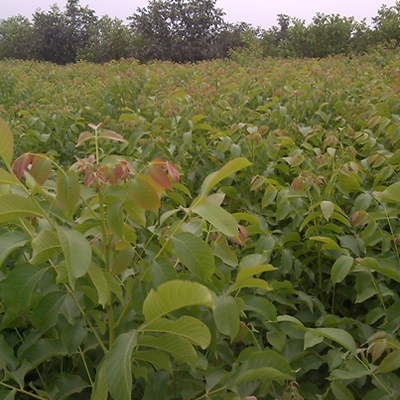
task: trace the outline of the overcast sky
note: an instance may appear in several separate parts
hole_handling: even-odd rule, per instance
[[[267,29],[276,24],[278,14],[284,14],[304,20],[309,23],[314,15],[318,12],[326,14],[338,14],[342,16],[354,16],[357,21],[367,18],[367,24],[371,24],[371,18],[376,15],[383,3],[391,7],[397,2],[393,0],[269,0],[217,0],[217,6],[225,11],[225,20],[229,22],[238,22],[243,21]],[[86,5],[95,10],[97,17],[106,14],[112,17],[118,17],[125,21],[126,17],[135,13],[138,7],[147,7],[148,0],[80,0],[80,5]],[[67,0],[0,0],[0,19],[21,14],[30,18],[37,8],[48,12],[50,5],[56,3],[63,9]]]

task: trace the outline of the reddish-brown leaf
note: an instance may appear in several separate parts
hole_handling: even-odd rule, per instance
[[[164,171],[159,165],[156,165],[150,164],[148,168],[148,172],[149,174],[154,180],[156,182],[163,187],[167,189],[171,189],[173,187],[172,186],[167,174]]]
[[[52,168],[52,164],[50,159],[46,157],[42,156],[35,156],[33,160],[31,169],[29,171],[32,176],[39,185],[43,185],[49,177],[51,174]]]

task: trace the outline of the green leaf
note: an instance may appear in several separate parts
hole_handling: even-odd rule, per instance
[[[247,159],[243,158],[237,158],[231,161],[226,164],[219,170],[208,175],[203,182],[201,189],[201,194],[205,195],[216,185],[224,179],[236,172],[251,165],[251,164]]]
[[[328,222],[333,213],[335,208],[334,204],[330,201],[322,201],[320,205],[322,212],[323,216]]]
[[[29,241],[29,237],[23,233],[15,231],[16,232],[6,232],[0,236],[0,267],[6,259],[12,252],[18,248],[22,247]]]
[[[92,259],[92,253],[91,248],[85,237],[80,232],[62,227],[58,227],[57,230],[59,240],[64,254],[68,272],[70,285],[74,287],[76,279],[86,274]]]
[[[283,382],[286,380],[293,380],[294,377],[290,366],[286,359],[274,351],[270,350],[263,351],[258,351],[250,353],[234,375],[238,376],[235,381],[235,384],[245,383],[257,380],[275,380],[279,382]]]
[[[263,264],[265,265],[260,265],[249,267],[245,267],[240,269],[236,277],[236,283],[239,283],[252,276],[263,272],[276,270],[277,269],[270,264]]]
[[[132,220],[135,223],[140,226],[144,226],[146,225],[146,221],[145,210],[136,203],[135,201],[131,200],[126,200],[123,205],[124,209]]]
[[[33,253],[32,257],[30,261],[33,265],[39,265],[46,262],[54,256],[61,249],[61,245],[58,237],[57,232],[53,231],[46,230],[42,230],[37,237],[32,240],[32,245]]]
[[[4,337],[1,333],[0,336],[0,367],[3,369],[15,370],[16,369],[18,365],[18,361],[14,354],[14,352],[13,348],[9,346],[9,344],[5,341]]]
[[[106,218],[107,224],[110,229],[118,238],[123,239],[124,235],[124,220],[122,204],[121,200],[114,200],[108,208],[107,207]]]
[[[238,237],[238,230],[237,223],[234,217],[221,207],[217,205],[211,204],[200,204],[191,209],[192,211],[204,219],[212,225],[219,231],[225,235],[229,237]]]
[[[83,319],[78,321],[73,325],[68,325],[63,329],[62,334],[62,340],[65,347],[69,356],[76,352],[80,344],[81,344],[87,333],[85,328]]]
[[[57,198],[60,203],[66,217],[69,219],[71,218],[80,199],[80,184],[78,178],[75,173],[71,172],[66,172],[68,173],[59,174],[56,182]]]
[[[319,328],[315,329],[310,329],[307,331],[313,334],[322,336],[331,340],[339,344],[355,355],[356,353],[356,345],[352,336],[346,331],[342,329],[334,328]]]
[[[382,274],[400,283],[400,272],[398,268],[398,263],[394,263],[390,262],[392,260],[373,259],[375,258],[366,257],[360,261],[358,265],[364,267]]]
[[[59,375],[53,385],[57,388],[57,400],[64,400],[68,398],[72,395],[80,392],[89,386],[89,384],[83,380],[80,376],[76,375],[66,374],[68,373],[63,373]]]
[[[335,262],[332,267],[331,274],[331,279],[334,284],[341,282],[347,276],[350,271],[353,264],[354,260],[352,257],[346,256],[340,256]]]
[[[117,400],[131,400],[132,384],[132,374],[131,370],[132,358],[132,353],[134,348],[137,344],[137,330],[132,330],[118,336],[112,346],[105,359],[105,374],[108,390],[113,398]]]
[[[241,384],[246,383],[257,380],[263,380],[261,381],[271,380],[276,381],[282,383],[287,380],[293,380],[293,376],[288,374],[283,373],[278,370],[274,368],[268,367],[263,367],[256,370],[252,370],[244,372],[241,375],[235,382],[235,384]]]
[[[147,180],[143,179],[142,180],[139,174],[135,179],[130,181],[129,188],[131,197],[135,202],[140,207],[145,210],[158,210],[160,206],[160,202],[159,195],[153,187]]]
[[[138,360],[147,362],[153,365],[156,370],[163,370],[172,373],[173,371],[169,356],[157,350],[144,350],[142,351],[133,352],[132,356],[134,360]]]
[[[0,184],[12,184],[17,185],[19,184],[19,180],[16,177],[5,170],[0,168]]]
[[[15,398],[16,393],[17,395],[17,390],[15,389],[11,390],[0,390],[0,400],[14,400]]]
[[[160,336],[145,335],[141,336],[138,342],[138,346],[151,347],[156,349],[165,351],[173,356],[177,363],[182,364],[188,363],[189,364],[196,365],[197,361],[197,354],[193,347],[189,341],[180,336],[179,336],[166,333]]]
[[[181,233],[172,238],[173,251],[180,260],[184,266],[186,266],[193,275],[200,279],[210,279],[215,270],[214,257],[211,249],[206,243],[196,236],[194,234],[185,232],[186,233]]]
[[[105,359],[103,359],[98,366],[96,371],[96,375],[93,388],[91,395],[90,400],[107,400],[108,398],[108,390],[106,382],[106,364]]]
[[[14,147],[14,139],[13,134],[11,130],[6,123],[1,117],[0,119],[0,156],[3,160],[7,166],[10,166],[13,159]]]
[[[237,282],[230,288],[229,293],[239,289],[248,287],[259,288],[265,291],[269,291],[272,289],[271,288],[268,283],[264,280],[256,278],[248,278],[241,281]]]
[[[46,339],[41,339],[36,342],[29,347],[19,355],[19,360],[26,360],[30,365],[31,370],[35,368],[43,362],[50,359],[54,357],[64,356],[67,354],[62,342],[60,339],[52,339],[44,338]]]
[[[200,346],[203,349],[207,348],[211,340],[211,335],[207,326],[197,318],[187,316],[183,316],[176,321],[172,321],[164,318],[157,319],[150,322],[141,329],[141,331],[163,332],[177,335],[189,340],[193,344]]]
[[[146,321],[150,322],[171,312],[180,308],[195,305],[203,305],[208,307],[212,307],[212,297],[208,288],[196,282],[173,280],[160,285],[157,290],[152,289],[146,298],[143,305],[143,311]]]
[[[27,198],[14,194],[5,194],[0,196],[0,223],[9,222],[21,218],[32,216],[43,217],[44,215],[42,209],[36,205],[33,201]]]
[[[30,305],[34,289],[35,289],[37,284],[47,270],[47,268],[40,269],[39,267],[36,267],[29,264],[23,264],[13,269],[8,275],[4,281],[4,285],[2,288],[2,299],[7,306],[17,311],[21,311],[25,309]]]
[[[317,241],[320,242],[324,243],[324,244],[321,249],[324,250],[334,250],[339,251],[347,255],[347,252],[343,249],[335,242],[330,238],[326,237],[316,236],[314,237],[310,237],[309,240]]]
[[[223,296],[218,297],[215,302],[213,308],[213,312],[214,320],[216,324],[218,330],[223,334],[229,336],[233,340],[236,336],[239,330],[240,324],[239,312],[237,306],[235,299],[231,296]]]
[[[235,253],[232,249],[232,248],[227,245],[224,238],[223,237],[219,237],[214,243],[213,249],[212,249],[214,256],[215,256],[219,258],[226,264],[232,267],[236,267],[238,264],[238,259]]]
[[[64,302],[67,295],[67,293],[59,291],[55,291],[46,294],[33,309],[32,316],[32,323],[37,329],[41,329],[46,330],[56,325],[60,309]]]
[[[354,400],[354,396],[353,395],[348,388],[341,383],[336,381],[332,382],[330,386],[332,392],[336,399],[345,400]]]
[[[399,204],[400,202],[400,182],[396,182],[388,187],[382,192],[373,192],[373,195],[379,202],[384,203],[392,203]]]
[[[154,260],[153,261],[150,266],[149,271],[153,281],[153,283],[156,288],[167,281],[174,280],[178,279],[178,275],[174,267],[169,259],[160,257]]]
[[[123,273],[129,266],[131,266],[133,259],[135,255],[135,249],[133,248],[127,248],[118,252],[114,258],[113,262],[112,263],[112,274],[115,275]]]
[[[102,270],[95,263],[91,262],[88,269],[88,273],[95,287],[98,294],[98,301],[100,305],[105,306],[110,297],[111,293],[106,279]]]
[[[383,373],[388,373],[396,370],[400,368],[400,350],[396,350],[390,353],[383,359],[375,372],[376,374]]]

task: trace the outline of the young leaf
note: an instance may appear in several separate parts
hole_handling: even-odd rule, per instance
[[[242,169],[251,165],[251,164],[247,159],[243,158],[237,158],[231,161],[226,164],[219,170],[208,175],[203,182],[201,189],[201,194],[205,195],[216,185],[224,179],[228,177],[234,173]]]
[[[148,172],[151,177],[160,185],[164,188],[168,189],[172,189],[172,185],[169,179],[167,174],[164,171],[161,166],[157,165],[150,164],[148,167]]]
[[[92,257],[92,253],[91,248],[85,237],[80,232],[66,228],[58,227],[57,230],[58,236],[65,258],[69,278],[69,282],[72,287],[74,287],[76,279],[86,274],[88,270]]]
[[[25,217],[34,216],[40,217],[44,216],[42,209],[36,205],[33,201],[27,198],[14,194],[5,194],[0,196],[0,223],[5,222],[9,222],[21,218]]]
[[[108,139],[112,141],[124,142],[126,143],[129,142],[125,139],[119,134],[113,131],[109,130],[104,130],[99,133],[99,137]]]
[[[212,225],[219,231],[225,235],[229,237],[238,237],[238,228],[237,223],[234,217],[221,207],[217,205],[211,204],[201,204],[192,208],[192,211],[204,219]]]
[[[218,330],[223,334],[229,336],[233,340],[237,334],[239,330],[240,324],[239,313],[235,299],[231,296],[222,295],[217,298],[214,304],[213,309],[214,320],[216,324]]]
[[[11,130],[6,123],[1,117],[0,119],[0,156],[3,160],[7,166],[10,166],[13,158],[14,148],[14,139],[13,134]]]
[[[215,270],[214,257],[211,248],[203,241],[192,233],[184,232],[172,238],[173,251],[180,260],[189,270],[194,275],[200,279],[210,279]]]
[[[207,348],[211,340],[211,335],[207,326],[202,322],[199,319],[188,316],[183,316],[176,321],[172,321],[164,318],[157,319],[150,322],[141,329],[141,331],[147,331],[168,333],[180,336],[188,340],[193,344],[200,346],[203,349]]]
[[[60,309],[64,302],[67,295],[67,293],[59,291],[55,291],[49,293],[42,297],[38,304],[33,308],[32,317],[32,323],[37,329],[41,329],[46,330],[56,325]]]
[[[112,397],[116,400],[130,400],[132,393],[132,374],[131,369],[132,359],[132,353],[134,348],[137,344],[137,330],[132,330],[118,336],[112,346],[105,359],[105,376],[108,389]]]
[[[69,219],[71,218],[80,199],[80,186],[79,181],[75,173],[71,172],[67,172],[66,174],[59,174],[56,182],[57,198],[60,203],[66,217]]]
[[[180,308],[195,305],[203,305],[208,307],[212,307],[212,298],[209,289],[202,285],[196,282],[173,280],[160,285],[156,291],[152,289],[146,298],[143,305],[143,311],[146,321],[150,322],[171,312]]]
[[[182,364],[186,363],[190,364],[195,365],[197,361],[197,354],[190,342],[182,337],[175,335],[166,333],[159,336],[145,335],[141,336],[138,342],[139,346],[151,347],[156,349],[165,351],[169,353],[173,356],[177,363]]]

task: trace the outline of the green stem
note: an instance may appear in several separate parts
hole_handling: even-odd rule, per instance
[[[46,400],[46,399],[42,397],[29,392],[22,389],[16,388],[3,382],[0,382],[0,386],[1,385],[15,391],[22,393],[28,396],[32,397],[36,399],[42,400]]]
[[[114,321],[113,310],[111,305],[107,305],[106,307],[108,320],[109,336],[109,349],[111,348],[113,343],[115,339],[115,325]]]
[[[89,380],[91,386],[93,386],[93,381],[90,375],[89,369],[85,359],[84,354],[80,346],[79,347],[78,349],[81,357]]]

